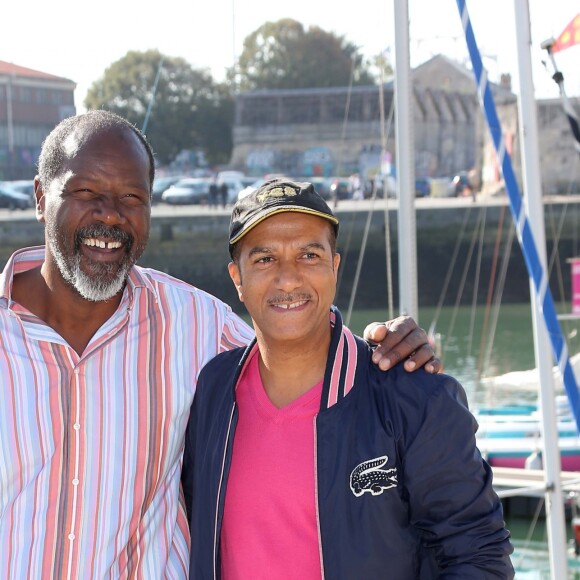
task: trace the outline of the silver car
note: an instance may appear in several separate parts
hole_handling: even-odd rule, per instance
[[[207,204],[209,200],[209,187],[212,181],[202,178],[186,178],[177,182],[164,191],[161,196],[161,199],[168,204],[180,205],[195,204]]]

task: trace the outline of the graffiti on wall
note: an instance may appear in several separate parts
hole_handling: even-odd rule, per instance
[[[321,176],[325,177],[333,175],[335,165],[332,153],[328,147],[312,147],[304,151],[303,158],[303,176]]]
[[[331,176],[335,168],[335,163],[332,152],[328,147],[311,147],[303,151],[297,150],[256,149],[251,151],[246,158],[246,172],[250,175],[263,175],[271,173],[283,173],[288,175],[309,177],[314,176]]]

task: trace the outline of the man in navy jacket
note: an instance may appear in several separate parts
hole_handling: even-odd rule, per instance
[[[190,578],[287,578],[316,579],[513,578],[509,532],[505,529],[500,501],[492,489],[491,471],[475,446],[476,422],[468,410],[463,388],[451,377],[418,371],[409,376],[399,364],[385,374],[373,365],[369,346],[343,326],[339,311],[333,305],[340,256],[336,252],[337,218],[311,185],[274,179],[235,205],[230,228],[230,276],[251,316],[257,337],[249,347],[224,353],[211,361],[201,372],[186,438],[183,479],[192,537]]]

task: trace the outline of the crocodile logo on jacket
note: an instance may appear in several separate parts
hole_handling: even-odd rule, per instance
[[[381,469],[388,461],[387,455],[368,460],[363,462],[354,468],[350,476],[350,486],[351,490],[356,497],[362,496],[365,492],[369,492],[374,496],[382,494],[386,490],[397,486],[397,472],[396,468],[385,470]]]

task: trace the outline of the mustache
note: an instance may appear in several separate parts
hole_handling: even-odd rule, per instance
[[[268,305],[272,305],[289,303],[298,301],[309,300],[311,299],[311,295],[307,293],[290,293],[288,294],[282,294],[274,296],[268,299],[267,302]]]
[[[111,241],[118,242],[130,249],[133,244],[134,240],[133,236],[122,230],[117,226],[109,227],[103,224],[94,224],[94,225],[83,227],[76,232],[75,239],[75,244],[77,248],[80,248],[83,239],[88,238],[95,238],[99,237],[106,238]]]

